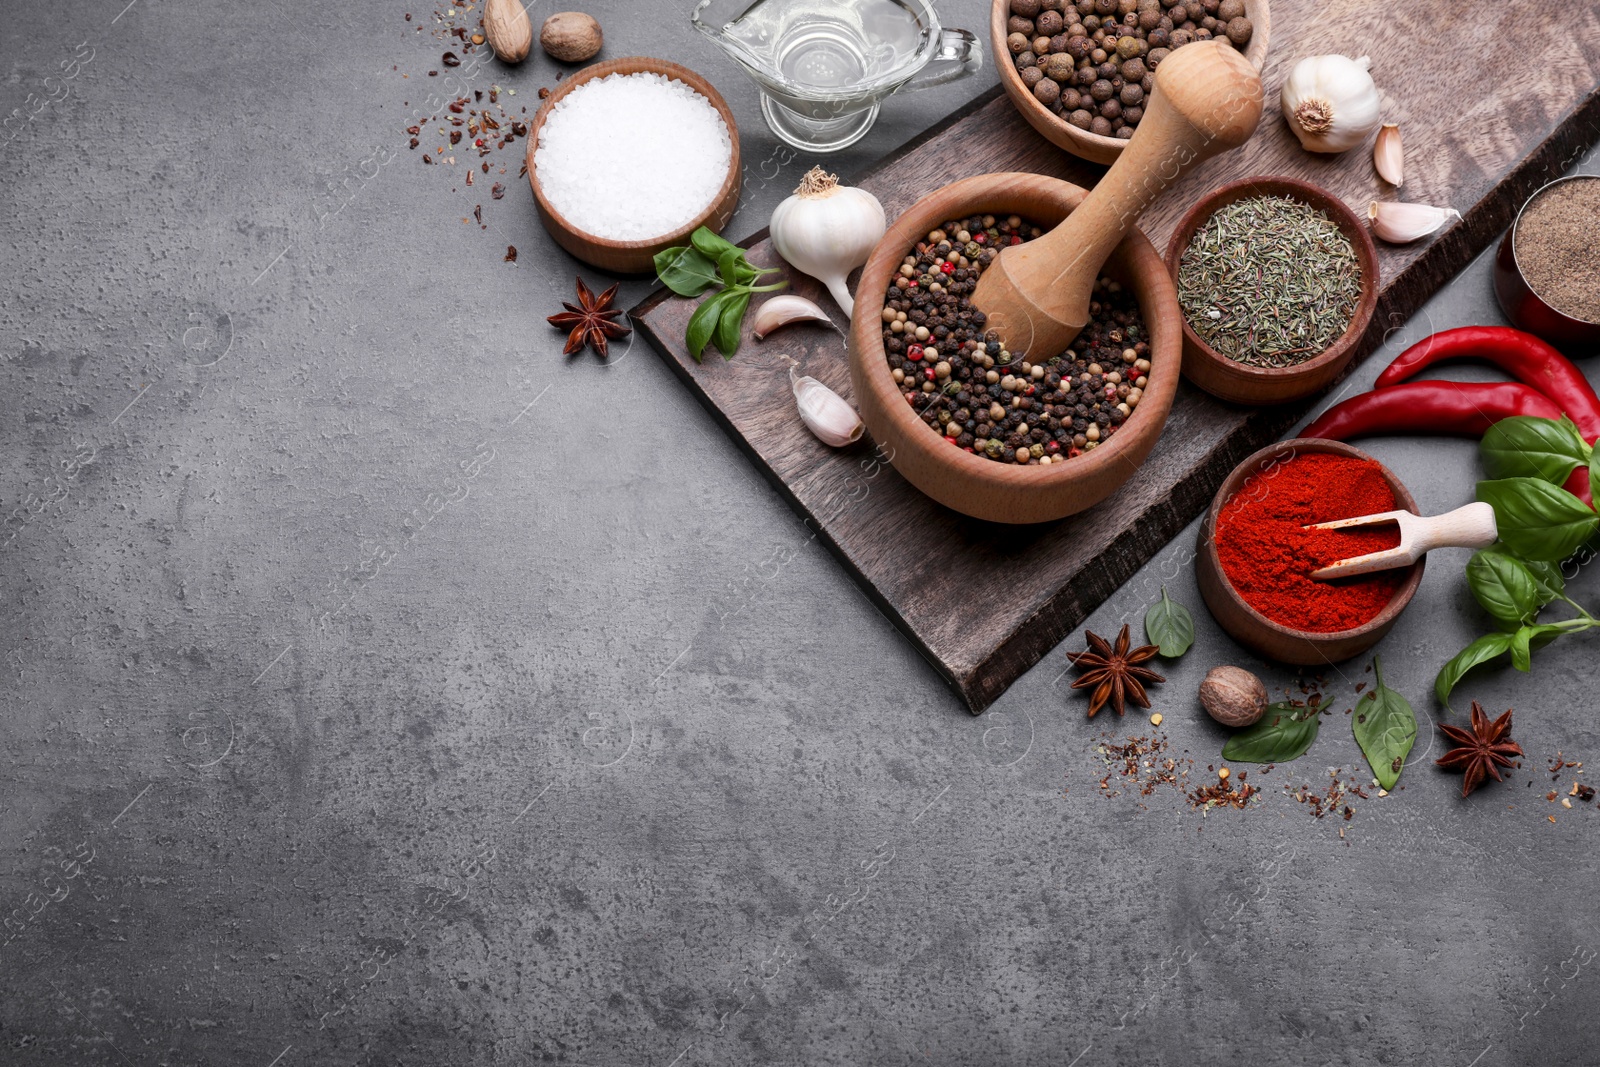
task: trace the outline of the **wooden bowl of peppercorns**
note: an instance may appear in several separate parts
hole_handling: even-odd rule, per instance
[[[1129,293],[1144,324],[1137,339],[1108,332],[1104,344],[1091,340],[1102,298],[1091,304],[1091,322],[1068,353],[1041,353],[1030,383],[974,386],[968,419],[983,432],[977,392],[992,400],[1012,396],[1011,406],[1030,413],[1027,426],[1011,430],[1017,445],[979,456],[966,423],[944,423],[942,432],[922,417],[937,405],[914,404],[918,395],[899,377],[912,354],[908,349],[892,367],[886,335],[892,280],[901,293],[900,269],[932,230],[976,214],[1025,220],[1039,233],[1056,226],[1082,202],[1087,190],[1058,179],[1028,173],[996,173],[960,180],[922,197],[897,218],[866,261],[858,282],[848,344],[853,395],[868,432],[899,473],[927,496],[963,514],[993,522],[1023,524],[1054,521],[1090,508],[1121,488],[1155,447],[1170,411],[1181,373],[1182,335],[1175,286],[1155,248],[1136,228],[1117,247],[1101,271],[1126,304]],[[1068,380],[1043,368],[1052,358],[1077,354],[1124,368],[1124,359],[1139,370],[1139,396],[1129,396],[1117,375],[1108,370]],[[980,355],[954,333],[948,356],[938,356],[947,387],[960,389],[959,377],[977,369]],[[1021,373],[1030,366],[1025,354],[999,352],[1000,362],[985,356],[987,373]],[[937,328],[965,311],[951,295]],[[1041,430],[1029,438],[1038,448],[1025,457],[1019,430]],[[1099,403],[1067,391],[1109,389]],[[989,429],[990,445],[999,445],[1000,429]],[[944,333],[927,342],[943,347]],[[982,331],[981,313],[971,322]]]
[[[1050,142],[1080,157],[1106,165],[1114,161],[1140,121],[1156,67],[1173,49],[1196,40],[1216,39],[1238,47],[1259,71],[1269,49],[1270,19],[1267,0],[994,0],[991,21],[991,46],[1002,87],[1029,124]]]

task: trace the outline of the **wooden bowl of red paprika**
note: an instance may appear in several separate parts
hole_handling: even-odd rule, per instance
[[[1231,359],[1215,350],[1198,336],[1180,312],[1184,342],[1183,376],[1199,388],[1227,402],[1248,405],[1277,405],[1316,394],[1331,384],[1350,362],[1373,317],[1378,297],[1380,271],[1376,250],[1367,226],[1334,194],[1312,183],[1285,177],[1255,177],[1232,182],[1215,189],[1190,208],[1172,234],[1165,259],[1169,271],[1176,282],[1183,257],[1196,233],[1217,211],[1239,201],[1264,196],[1287,197],[1313,207],[1329,218],[1349,241],[1361,266],[1361,293],[1351,319],[1343,333],[1323,352],[1298,364],[1285,367],[1254,366]]]
[[[1199,533],[1197,575],[1202,596],[1215,619],[1235,640],[1267,659],[1294,665],[1328,665],[1363,653],[1385,636],[1413,597],[1422,579],[1425,557],[1411,567],[1335,582],[1314,581],[1308,574],[1319,566],[1399,544],[1396,526],[1337,531],[1303,531],[1303,525],[1393,510],[1417,511],[1415,500],[1393,473],[1369,455],[1344,443],[1315,439],[1295,439],[1268,446],[1241,462],[1219,489]]]

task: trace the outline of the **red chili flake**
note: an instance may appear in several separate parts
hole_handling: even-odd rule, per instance
[[[435,70],[431,70],[426,73],[430,77],[437,77],[439,72]]]
[[[473,214],[476,221],[482,226],[482,219],[481,204],[475,206]]]
[[[460,114],[464,109],[464,104],[460,101],[453,101],[448,106],[448,110],[454,114]]]
[[[473,179],[472,173],[469,168],[466,174],[466,185],[470,187],[474,184]]]
[[[462,134],[460,130],[452,130],[449,135],[449,140],[452,145],[458,144],[461,140]]]
[[[415,137],[412,137],[409,142],[410,149],[416,149],[419,145],[419,138]]]
[[[475,139],[474,143],[476,146],[481,148],[484,147],[484,140],[480,137]]]
[[[508,245],[503,261],[515,263],[517,260],[517,248],[513,245]]]
[[[415,125],[406,128],[406,132],[411,135],[415,136],[420,134],[420,127]]]
[[[498,103],[498,89],[491,88],[490,93],[490,103]]]
[[[499,123],[486,112],[484,112],[481,117],[483,128],[488,129],[498,130],[501,128]]]
[[[503,183],[496,182],[492,187],[491,192],[492,198],[497,200],[503,198],[505,190]]]
[[[460,58],[453,52],[448,51],[442,54],[441,60],[442,64],[447,67],[455,67],[460,65]]]
[[[489,165],[485,162],[482,166],[482,172],[487,174],[489,170]],[[501,173],[504,173],[503,168]]]
[[[434,166],[435,162],[431,154],[425,154],[423,158],[423,163]]]
[[[541,100],[547,99],[551,94],[551,90],[546,87],[541,87],[538,91],[538,98]]]

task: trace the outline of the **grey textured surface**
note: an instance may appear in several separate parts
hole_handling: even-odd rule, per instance
[[[1547,804],[1549,758],[1597,759],[1592,641],[1542,651],[1531,676],[1490,670],[1462,689],[1496,711],[1514,705],[1528,766],[1462,802],[1425,736],[1397,794],[1358,802],[1353,820],[1314,819],[1281,786],[1359,776],[1360,752],[1338,722],[1248,810],[1199,813],[1174,791],[1102,797],[1099,741],[1145,721],[1086,721],[1055,653],[975,720],[832,562],[641,341],[611,360],[565,359],[543,318],[570,289],[574,266],[541,232],[511,151],[508,195],[497,202],[404,150],[404,108],[439,51],[393,4],[237,5],[111,0],[0,21],[0,113],[58,97],[5,135],[0,395],[3,619],[0,704],[0,1063],[11,1064],[1084,1064],[1550,1064],[1594,1061],[1600,928],[1592,902],[1600,811]],[[756,231],[803,168],[764,132],[749,85],[687,27],[688,4],[633,5],[597,2],[611,54],[666,54],[708,74],[739,115],[750,172],[732,237]],[[1221,742],[1193,698],[1209,665],[1252,661],[1209,623],[1192,582],[1190,529],[1090,621],[1106,634],[1167,588],[1197,612],[1199,640],[1156,693],[1173,749],[1188,749],[1199,785]],[[1390,681],[1431,717],[1433,670],[1484,624],[1458,575],[1465,553],[1439,553],[1414,604],[1382,647]],[[1470,442],[1388,439],[1370,444],[1432,511],[1468,500],[1478,470]],[[1482,259],[1394,336],[1350,385],[1364,389],[1388,354],[1440,327],[1498,320]],[[872,139],[835,163],[847,176],[993,83],[985,75],[889,104]],[[531,100],[555,69],[539,54],[519,69],[477,71]],[[982,30],[983,3],[942,3],[947,22]]]

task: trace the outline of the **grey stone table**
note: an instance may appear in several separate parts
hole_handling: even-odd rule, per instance
[[[1462,695],[1516,713],[1527,765],[1464,802],[1426,733],[1397,793],[1318,820],[1282,787],[1363,777],[1350,733],[1334,722],[1308,757],[1268,775],[1252,808],[1200,813],[1174,788],[1141,796],[1109,772],[1096,746],[1150,728],[1143,718],[1087,720],[1054,652],[980,719],[969,716],[641,342],[612,357],[565,359],[545,319],[578,270],[541,232],[510,150],[504,200],[407,150],[402,127],[440,47],[395,5],[78,1],[0,23],[5,184],[0,369],[3,631],[0,635],[0,1064],[10,1065],[963,1064],[1547,1064],[1593,1062],[1600,997],[1594,804],[1548,804],[1550,758],[1600,759],[1591,641],[1542,651],[1531,677],[1496,669],[1470,679]],[[749,85],[687,27],[688,4],[599,2],[609,55],[666,54],[708,74],[740,117],[750,177],[732,235],[755,232],[804,167],[765,132]],[[1167,589],[1197,611],[1198,643],[1157,692],[1165,735],[1203,783],[1222,740],[1193,702],[1204,669],[1234,661],[1291,684],[1229,643],[1201,610],[1189,562],[1191,529],[1090,620],[1104,634]],[[1433,670],[1483,624],[1447,552],[1383,648],[1390,680],[1429,718]],[[1478,469],[1470,442],[1388,439],[1370,445],[1433,511],[1467,500]],[[835,160],[848,177],[993,83],[991,73],[889,103],[871,141]],[[1481,260],[1393,336],[1384,354],[1451,324],[1498,321]],[[518,69],[470,72],[531,102],[557,71],[539,54]],[[982,29],[983,3],[944,2],[946,22]]]

